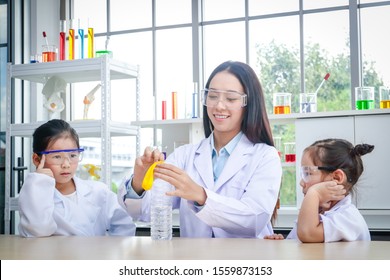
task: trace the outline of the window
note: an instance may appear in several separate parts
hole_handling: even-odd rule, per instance
[[[376,105],[375,103],[376,108],[379,108],[379,86],[390,86],[390,70],[389,66],[390,56],[390,43],[389,36],[385,33],[381,32],[387,24],[387,17],[390,13],[390,5],[383,6],[362,8],[360,11],[361,27],[362,69],[363,74],[361,84],[363,86],[371,86],[375,87]]]
[[[5,196],[5,147],[6,149],[5,140],[5,133],[6,129],[5,125],[6,115],[6,79],[8,56],[7,58],[8,45],[7,41],[8,19],[7,13],[8,9],[7,1],[0,1],[0,74],[0,120],[1,118],[0,127],[0,233],[4,233],[4,218]]]
[[[299,92],[315,92],[326,74],[330,72],[330,77],[318,92],[317,111],[328,111],[347,110],[353,108],[353,87],[357,86],[351,78],[351,60],[358,55],[357,46],[350,46],[350,38],[358,34],[351,32],[359,27],[349,27],[351,13],[348,1],[297,1],[272,1],[237,0],[233,1],[205,0],[199,10],[199,22],[192,23],[191,8],[198,8],[191,5],[192,1],[167,0],[161,1],[110,1],[110,14],[106,19],[102,11],[106,11],[105,1],[101,0],[93,5],[103,7],[99,15],[104,18],[97,28],[102,42],[109,36],[109,46],[114,51],[114,55],[126,61],[140,65],[142,98],[141,120],[161,119],[161,101],[170,99],[171,92],[177,91],[180,106],[179,118],[186,118],[189,114],[188,97],[192,91],[194,82],[202,83],[219,63],[226,60],[235,60],[246,61],[257,71],[265,91],[268,112],[272,113],[272,93],[277,92],[292,92],[292,112],[299,112]],[[362,83],[369,82],[375,87],[390,78],[385,65],[389,55],[385,50],[389,48],[385,36],[374,36],[376,30],[385,25],[385,14],[390,12],[389,2],[383,3],[384,7],[365,2],[365,7],[361,9],[363,70],[365,74]],[[273,127],[275,137],[281,137],[282,142],[294,141],[294,126]],[[82,1],[75,1],[75,14],[97,18],[96,14],[88,14],[87,5]],[[296,182],[291,182],[294,174],[290,167],[285,167],[287,174],[284,178],[290,186],[286,193],[295,193]],[[150,134],[144,141],[143,147],[152,143],[157,144]],[[286,205],[294,205],[296,197],[290,194],[289,199],[284,200]],[[107,34],[102,25],[106,20],[111,29]],[[194,29],[199,27],[199,37],[193,37]],[[122,119],[121,114],[126,110],[118,110],[116,117]],[[156,13],[154,20],[151,12],[154,4]],[[201,73],[200,81],[195,81],[196,73]],[[383,14],[376,22],[372,18],[379,14]],[[128,101],[126,107],[135,109]],[[194,58],[199,60],[199,64],[193,62]],[[248,10],[244,9],[247,1]]]

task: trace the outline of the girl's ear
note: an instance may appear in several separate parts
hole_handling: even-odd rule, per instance
[[[40,165],[41,158],[38,154],[34,153],[33,153],[32,157],[32,161],[36,168],[37,166],[38,168],[39,163]]]
[[[333,180],[340,184],[344,184],[347,180],[346,174],[340,169],[335,170],[332,174],[333,174]]]

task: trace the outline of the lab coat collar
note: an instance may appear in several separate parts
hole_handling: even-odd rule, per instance
[[[248,163],[248,156],[253,153],[254,145],[244,134],[242,136],[236,147],[230,155],[218,179],[215,183],[215,192],[222,186],[238,172]]]
[[[78,200],[86,198],[92,191],[92,187],[88,184],[83,183],[83,182],[80,178],[76,177],[73,177],[74,182],[76,187],[77,196]],[[58,201],[63,201],[61,202],[67,201],[67,198],[65,196],[61,195],[57,195],[56,197],[55,195],[55,199],[58,203]],[[58,190],[55,191],[58,192],[60,194]]]
[[[201,142],[198,148],[197,148],[194,160],[194,165],[197,172],[203,181],[206,188],[212,189],[214,185],[213,171],[212,162],[212,154],[210,142],[212,138],[210,135],[208,138],[202,141]]]
[[[196,152],[194,163],[196,170],[197,168],[198,173],[208,188],[216,191],[238,172],[248,163],[246,157],[252,153],[254,148],[254,144],[243,134],[239,142],[227,161],[225,166],[218,180],[214,183],[213,175],[212,160],[212,154],[210,142],[212,138],[211,136],[206,139],[206,141],[202,141]]]

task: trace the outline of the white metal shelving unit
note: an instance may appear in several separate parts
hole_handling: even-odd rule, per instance
[[[136,96],[134,96],[137,108],[139,107],[139,81],[138,66],[131,65],[112,59],[107,56],[103,56],[98,58],[30,64],[21,64],[17,65],[9,64],[7,70],[7,89],[6,112],[6,174],[5,205],[5,233],[10,233],[10,226],[11,212],[18,209],[17,197],[11,197],[11,190],[13,182],[12,159],[13,158],[11,145],[13,137],[31,137],[35,129],[45,121],[29,123],[12,123],[12,113],[15,108],[13,102],[12,81],[16,79],[43,84],[51,77],[55,75],[65,80],[68,84],[82,82],[87,82],[100,81],[101,85],[101,120],[68,120],[73,128],[77,131],[80,137],[100,137],[101,141],[101,170],[102,168],[101,180],[109,186],[111,185],[111,137],[116,136],[137,136],[137,155],[139,152],[139,127],[127,123],[115,122],[111,120],[111,80],[126,79],[136,79]],[[140,117],[137,109],[136,120]]]

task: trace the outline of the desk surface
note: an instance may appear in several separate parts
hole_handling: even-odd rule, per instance
[[[183,259],[203,260],[210,259],[224,260],[233,259],[249,259],[288,260],[312,259],[316,260],[327,259],[367,260],[372,259],[378,260],[383,259],[390,260],[390,241],[367,241],[303,244],[294,240],[233,239],[208,239],[174,238],[170,241],[153,241],[148,237],[114,237],[110,236],[98,237],[84,237],[74,236],[70,237],[60,236],[40,238],[27,238],[11,235],[0,235],[0,259],[37,259],[41,260],[52,259],[73,259],[94,260],[109,259],[116,260],[125,259],[129,260],[158,259],[178,260]]]

